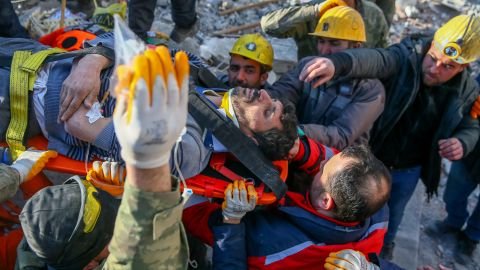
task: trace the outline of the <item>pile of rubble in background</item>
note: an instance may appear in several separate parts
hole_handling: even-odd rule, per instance
[[[226,71],[229,57],[228,52],[236,38],[242,34],[260,31],[260,20],[263,15],[274,10],[296,4],[309,2],[305,0],[263,0],[259,1],[243,0],[198,0],[197,5],[197,15],[199,19],[199,30],[194,37],[190,38],[178,45],[181,48],[199,55],[218,72]],[[397,0],[397,11],[390,29],[390,43],[399,42],[403,37],[412,34],[432,35],[439,26],[450,18],[458,14],[475,12],[480,13],[480,0]],[[297,49],[295,43],[292,39],[281,39],[269,38],[275,50],[274,72],[278,75],[293,67],[296,62]],[[155,21],[151,30],[169,34],[173,28],[170,11],[170,0],[158,0],[155,15]],[[13,0],[22,18],[31,16],[33,7],[37,10],[41,8],[45,10],[60,6],[59,0]],[[116,0],[98,0],[99,4],[104,5]],[[475,73],[479,71],[478,65],[473,65]],[[76,13],[83,19],[89,15]],[[68,1],[71,6],[76,1]],[[270,76],[272,80],[277,76]]]

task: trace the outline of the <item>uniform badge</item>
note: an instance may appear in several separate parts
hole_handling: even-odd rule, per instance
[[[329,23],[324,23],[323,26],[322,31],[327,32],[329,28]]]
[[[245,45],[247,50],[251,51],[255,51],[256,49],[256,44],[252,42],[251,42],[249,43],[248,43]]]

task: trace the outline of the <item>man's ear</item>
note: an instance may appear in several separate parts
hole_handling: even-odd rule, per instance
[[[331,195],[327,192],[324,192],[318,196],[318,198],[314,203],[314,207],[322,210],[331,211],[335,207],[335,203]]]
[[[269,74],[268,76],[268,72],[265,72],[261,74],[260,77],[260,84],[261,86],[265,85],[265,84],[267,81]]]

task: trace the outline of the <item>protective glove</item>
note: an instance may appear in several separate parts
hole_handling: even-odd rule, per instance
[[[225,223],[237,224],[240,223],[241,219],[247,212],[252,211],[255,207],[257,200],[257,193],[253,185],[246,185],[244,180],[236,180],[228,185],[225,191],[225,199],[222,205],[222,211]]]
[[[120,165],[116,162],[104,161],[94,161],[92,168],[87,172],[86,180],[92,183],[97,188],[107,192],[111,195],[115,197],[122,197],[124,190],[124,185],[126,176],[126,172],[125,167]]]
[[[92,168],[93,172],[92,176],[98,181],[101,181],[107,184],[122,186],[125,181],[126,173],[124,166],[119,165],[117,162],[103,161],[104,162],[98,161],[94,161]]]
[[[471,109],[470,114],[473,119],[478,119],[478,118],[480,115],[480,96],[478,96]]]
[[[44,167],[50,158],[54,158],[57,156],[57,152],[50,150],[45,151],[37,150],[33,148],[29,148],[29,149],[20,154],[19,156],[11,166],[11,167],[15,169],[19,172],[20,178],[20,184],[27,180],[29,180],[43,170]]]
[[[175,56],[175,64],[172,63],[170,53],[166,47],[161,46],[153,50],[147,50],[144,54],[136,56],[133,61],[133,67],[122,66],[117,71],[119,85],[116,86],[117,106],[113,117],[116,134],[122,148],[121,153],[122,157],[127,163],[139,168],[156,168],[169,162],[170,152],[186,124],[188,96],[189,65],[187,55],[183,52],[178,52]]]
[[[379,266],[376,265],[367,261],[364,255],[360,252],[350,249],[345,249],[338,252],[334,252],[329,254],[329,256],[326,260],[324,267],[327,270],[344,270],[342,269],[351,270],[380,270]]]

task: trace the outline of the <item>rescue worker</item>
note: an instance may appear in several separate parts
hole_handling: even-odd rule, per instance
[[[460,15],[451,19],[436,31],[433,38],[409,37],[387,49],[364,49],[352,50],[314,59],[306,65],[301,73],[300,78],[317,86],[331,79],[343,76],[350,78],[379,77],[385,85],[387,96],[385,111],[375,124],[370,141],[374,153],[390,168],[393,180],[391,197],[389,201],[390,214],[389,231],[386,236],[384,250],[385,257],[389,258],[393,251],[394,239],[406,205],[414,191],[420,176],[424,182],[429,196],[436,193],[440,176],[440,161],[442,157],[454,161],[467,156],[473,149],[479,136],[479,123],[468,114],[478,94],[478,85],[470,75],[468,65],[480,57],[480,40],[477,36],[480,32],[480,20],[478,16]]]
[[[17,192],[21,184],[30,179],[41,171],[50,158],[56,157],[56,152],[52,151],[41,151],[33,149],[29,149],[23,152],[10,166],[0,162],[0,170],[5,177],[0,177],[0,203],[13,197]]]
[[[382,10],[386,20],[388,27],[389,29],[393,21],[393,18],[396,12],[396,7],[395,0],[374,0],[370,2],[372,2],[374,3]]]
[[[296,68],[288,72],[272,85],[269,90],[276,95],[285,97],[295,104],[298,120],[307,136],[323,144],[340,150],[352,144],[368,144],[369,131],[384,109],[385,91],[381,82],[376,79],[335,80],[326,85],[314,88],[310,82],[305,82],[299,79],[300,72],[314,57],[306,57],[299,62]],[[317,39],[317,55],[327,55],[348,49],[361,47],[365,40],[365,29],[361,15],[355,9],[345,6],[338,6],[330,9],[321,17],[314,32],[309,34]]]
[[[120,147],[115,136],[111,116],[115,106],[115,98],[108,95],[109,81],[112,72],[111,61],[106,57],[99,55],[94,55],[101,58],[95,63],[87,63],[94,72],[89,74],[100,79],[101,89],[98,94],[92,90],[84,96],[93,94],[98,97],[97,104],[90,109],[82,106],[64,123],[57,123],[60,96],[64,93],[61,89],[62,83],[69,74],[73,59],[67,59],[52,65],[47,64],[38,68],[40,71],[33,88],[33,102],[35,110],[29,110],[30,120],[29,130],[24,133],[31,137],[42,132],[49,140],[49,148],[76,160],[82,160],[94,158],[120,160]],[[260,145],[267,144],[262,149],[271,149],[275,158],[287,156],[289,149],[293,146],[296,120],[294,113],[294,108],[291,104],[283,103],[277,99],[272,99],[266,91],[241,88],[231,90],[225,95],[212,96],[213,103],[222,108],[245,134],[255,139]],[[189,117],[188,126],[192,132],[187,132],[188,138],[182,144],[192,146],[187,153],[191,155],[193,151],[201,156],[194,160],[201,164],[207,163],[211,150],[203,142],[203,131],[195,121]],[[47,48],[29,40],[6,39],[0,41],[5,45],[1,48],[2,54],[11,55],[15,49],[22,48],[28,50],[39,51]],[[1,81],[0,90],[6,98],[5,104],[9,104],[9,84],[10,68],[0,68],[1,77],[6,79]],[[106,34],[86,43],[90,46],[101,46],[113,48],[113,38],[112,34]],[[6,115],[0,119],[0,133],[4,139],[10,117],[10,109],[7,105],[1,108]],[[197,175],[205,166],[190,165],[193,172],[190,176]],[[195,62],[192,55],[192,64],[198,64],[199,60]],[[76,65],[81,65],[82,57]],[[48,84],[48,94],[44,93]],[[72,94],[71,99],[78,98]],[[156,61],[153,57],[149,61]]]
[[[56,156],[56,153],[52,151],[41,151],[30,149],[21,154],[15,162],[10,166],[0,162],[0,269],[13,270],[15,266],[16,254],[16,249],[23,236],[22,230],[19,227],[18,215],[21,209],[18,205],[11,201],[7,201],[15,196],[20,187],[25,198],[50,184],[38,179],[33,179],[43,168],[48,159]],[[0,152],[4,158],[7,154],[6,149]]]
[[[198,19],[196,15],[196,10],[195,8],[197,0],[176,0],[171,2],[170,9],[171,7],[171,13],[172,21],[176,24],[169,37],[176,42],[182,42],[188,37],[194,35],[198,28]],[[128,2],[128,23],[133,32],[141,38],[145,40],[155,18],[155,8],[158,2],[154,0],[133,0]]]
[[[0,0],[0,37],[30,38],[25,28],[20,24],[19,19],[17,15],[13,6],[12,2],[7,0]]]
[[[329,0],[325,1],[321,0],[317,0],[305,5],[283,8],[266,14],[261,19],[261,26],[263,31],[269,35],[280,38],[284,38],[291,37],[295,39],[298,49],[298,58],[299,60],[305,57],[310,56],[317,55],[317,42],[314,36],[307,35],[314,32],[318,21],[327,10],[336,6],[348,6],[358,11],[362,16],[365,23],[366,39],[366,47],[373,48],[382,48],[388,46],[388,26],[382,11],[373,3],[369,1],[357,0]]]
[[[129,130],[118,135],[122,146],[122,156],[126,163],[128,173],[122,202],[118,210],[119,202],[105,192],[94,187],[88,182],[72,177],[62,185],[45,188],[28,201],[20,216],[26,239],[20,243],[17,269],[88,269],[116,269],[124,267],[131,269],[158,269],[166,265],[174,269],[187,269],[188,247],[180,219],[182,206],[177,180],[171,177],[168,165],[171,150],[185,126],[187,117],[188,89],[189,72],[188,59],[185,53],[178,53],[174,65],[169,55],[159,58],[166,71],[163,75],[162,69],[145,69],[138,66],[132,68],[132,74],[127,85],[133,85],[130,89],[119,88],[119,104],[114,116],[114,123],[117,130]],[[155,129],[159,121],[166,125],[161,133],[147,133],[143,131]],[[151,74],[159,82],[149,89],[146,82]],[[129,91],[137,93],[131,102],[127,96],[133,96]],[[176,118],[169,117],[169,113],[174,113]],[[118,216],[115,223],[117,208]],[[151,88],[152,96],[148,94]]]
[[[268,72],[272,70],[274,58],[274,52],[270,43],[266,38],[256,32],[255,34],[246,34],[238,38],[230,51],[230,56],[231,56],[227,73],[219,78],[226,86],[230,88],[239,86],[247,88],[265,89],[267,85]]]
[[[480,144],[478,141],[475,148],[468,156],[461,160],[453,162],[450,171],[443,199],[446,205],[447,216],[444,220],[436,222],[426,228],[425,232],[433,237],[438,237],[450,233],[456,233],[457,239],[454,257],[457,262],[463,265],[468,265],[480,240],[480,202],[477,201],[476,206],[471,214],[467,211],[469,195],[477,188],[480,183]],[[480,97],[478,97],[471,111],[472,117],[477,118],[480,116]],[[466,228],[462,229],[466,222]]]
[[[199,203],[191,207],[197,214],[195,226],[200,227],[195,231],[202,232],[198,236],[213,245],[213,264],[216,269],[276,269],[283,268],[314,269],[323,264],[331,251],[355,246],[365,254],[379,253],[381,248],[388,221],[388,211],[385,205],[390,192],[390,176],[385,166],[373,156],[366,146],[351,146],[327,161],[322,162],[319,173],[314,177],[309,190],[303,194],[287,191],[285,203],[278,206],[254,211],[257,195],[254,189],[241,180],[229,185],[225,192],[225,200],[221,206],[207,202]],[[207,221],[201,217],[206,209],[210,215]],[[183,222],[188,230],[190,224]],[[187,207],[195,202],[188,201]],[[184,221],[188,214],[184,213]]]

